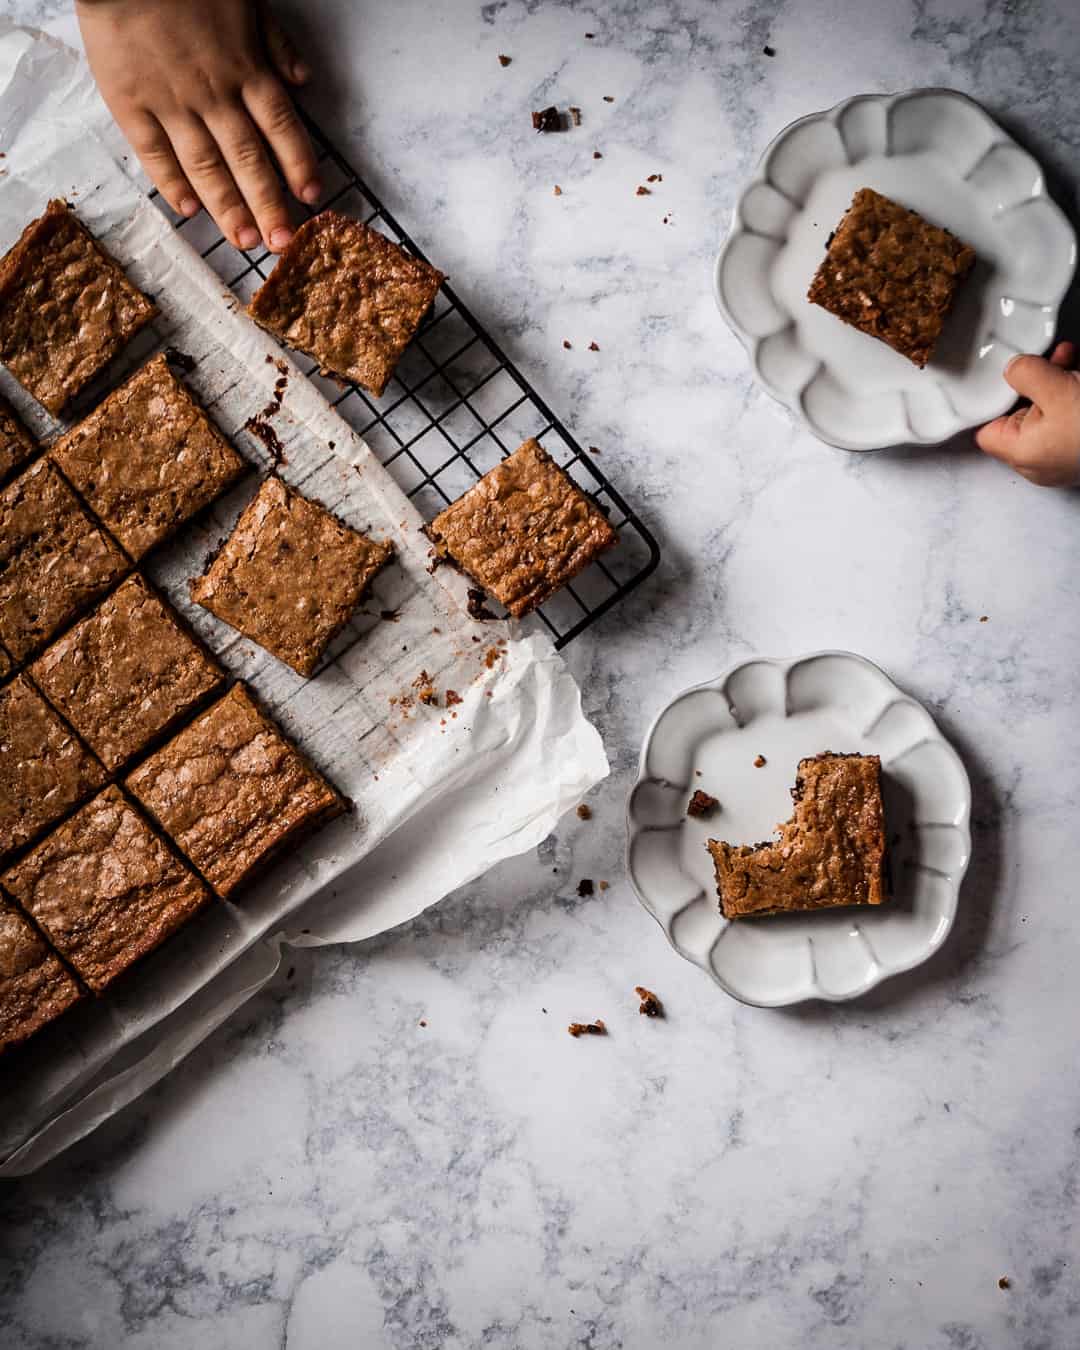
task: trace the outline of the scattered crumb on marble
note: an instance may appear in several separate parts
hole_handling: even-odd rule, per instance
[[[1008,1290],[1011,1286],[1011,1281],[1009,1277],[1003,1275],[998,1280],[998,1288],[1002,1290]]]
[[[592,880],[588,878],[584,878],[578,882],[577,893],[579,897],[584,898],[594,895],[594,884]]]
[[[754,767],[763,767],[766,765],[767,761],[763,755],[759,754],[754,761]]]
[[[651,195],[651,190],[646,186],[639,184],[636,189],[636,196],[644,196]]]
[[[663,1017],[663,1005],[655,993],[642,986],[635,986],[635,992],[640,999],[639,1014],[652,1018]]]
[[[576,812],[579,819],[586,821],[592,818],[592,810],[587,804],[583,803],[578,805]]]
[[[598,344],[594,341],[590,341],[588,349],[593,352],[599,352],[600,348]]]
[[[584,1034],[593,1035],[607,1035],[606,1026],[602,1019],[598,1018],[593,1023],[584,1023],[572,1022],[568,1027],[568,1033],[573,1037],[577,1038]]]
[[[507,67],[512,63],[512,59],[510,56],[503,54],[498,54],[498,61],[503,68]]]

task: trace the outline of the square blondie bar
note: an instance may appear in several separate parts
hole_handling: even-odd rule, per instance
[[[0,485],[30,458],[36,449],[36,443],[14,409],[7,400],[0,396]]]
[[[205,415],[181,380],[172,373],[164,355],[157,355],[104,400],[86,419],[52,445],[50,455],[105,527],[136,562],[235,482],[248,466]]]
[[[350,617],[377,572],[392,557],[392,546],[369,538],[343,524],[326,509],[272,477],[264,481],[205,574],[189,583],[192,599],[306,677],[312,675],[325,648]]]
[[[432,521],[428,531],[439,552],[450,557],[517,618],[535,609],[588,565],[599,553],[616,543],[617,534],[602,512],[549,457],[535,439],[529,439]]]
[[[878,756],[843,755],[827,752],[800,761],[793,797],[796,806],[791,820],[779,826],[780,841],[742,847],[710,839],[707,845],[714,861],[721,911],[727,919],[855,905],[880,905],[884,900],[885,831]]]
[[[23,915],[0,899],[0,1054],[27,1039],[81,999],[82,993],[76,981]]]
[[[115,784],[105,789],[49,835],[2,877],[1,882],[91,990],[100,994],[138,959],[150,952],[186,922],[210,899],[210,892],[194,873],[176,858]]]
[[[175,612],[135,574],[44,652],[28,670],[32,678],[111,772],[118,768],[183,719],[223,683],[223,673],[202,646],[180,624]]]
[[[921,216],[867,187],[856,191],[850,207],[834,231],[808,293],[808,299],[850,325],[882,341],[921,368],[930,360],[958,288],[975,263],[975,250],[944,229],[931,224]]]
[[[101,764],[79,741],[24,675],[18,675],[0,690],[0,860],[33,840],[69,809],[86,799],[105,784],[106,774]]]
[[[43,215],[28,225],[12,249],[0,261],[0,361],[40,403],[55,415],[157,314],[156,306],[129,281],[121,267],[101,248],[63,200],[52,200]]]
[[[324,373],[355,382],[380,398],[400,358],[434,300],[445,274],[408,254],[379,231],[330,209],[302,224],[247,308],[255,322],[289,345],[317,359]]]
[[[54,633],[99,598],[129,570],[129,563],[117,545],[98,527],[53,466],[46,459],[34,463],[0,493],[0,640],[17,662],[32,656]]]
[[[342,813],[346,803],[260,710],[239,684],[127,776],[127,787],[223,899],[232,895],[282,851],[319,826]]]

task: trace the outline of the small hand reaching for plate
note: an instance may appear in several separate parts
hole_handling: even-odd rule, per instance
[[[1049,360],[1033,355],[1015,355],[1005,368],[1004,377],[1011,387],[1030,403],[979,428],[975,438],[979,449],[1006,463],[1030,482],[1043,486],[1066,487],[1080,485],[1080,373],[1076,369],[1077,348],[1072,342],[1058,342]]]
[[[108,107],[163,197],[178,214],[190,218],[204,205],[230,242],[248,250],[263,241],[270,250],[281,251],[293,236],[277,166],[294,196],[312,205],[321,192],[315,154],[285,85],[305,84],[311,74],[262,0],[78,0],[76,7],[89,65]]]

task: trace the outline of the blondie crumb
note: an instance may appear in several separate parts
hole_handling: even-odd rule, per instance
[[[597,1018],[593,1023],[587,1023],[571,1022],[568,1027],[568,1034],[575,1038],[585,1035],[607,1035],[606,1025],[602,1019]]]
[[[712,815],[719,805],[719,799],[697,788],[689,800],[686,813],[689,818],[705,818]]]
[[[640,999],[639,1014],[652,1018],[663,1016],[663,1005],[655,993],[642,986],[635,986],[635,992]]]

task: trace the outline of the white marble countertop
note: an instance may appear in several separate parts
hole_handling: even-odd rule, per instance
[[[709,268],[734,195],[770,136],[787,120],[856,92],[941,83],[975,94],[1046,164],[1063,205],[1075,211],[1080,122],[1075,85],[1080,33],[1068,0],[1018,6],[983,0],[546,3],[307,0],[295,6],[321,74],[310,104],[422,243],[656,528],[665,558],[653,582],[567,651],[614,765],[586,823],[572,815],[536,853],[508,863],[410,925],[363,946],[298,954],[275,987],[252,1002],[157,1089],[39,1175],[0,1189],[0,1339],[5,1347],[507,1347],[740,1347],[861,1350],[1065,1350],[1080,1343],[1080,1079],[1076,1071],[1080,733],[1075,674],[1080,644],[1080,495],[1037,490],[970,451],[853,457],[816,444],[750,383],[745,358],[712,304]],[[966,759],[975,789],[975,856],[955,933],[938,959],[854,1005],[769,1012],[738,1006],[670,950],[623,878],[623,803],[643,732],[660,701],[746,652],[789,655],[830,645],[867,654],[931,707]],[[528,112],[551,101],[583,107],[583,126],[567,136],[534,137]],[[65,4],[15,0],[19,17],[73,36]],[[635,983],[657,989],[670,1015],[657,1023],[636,1016]],[[566,1022],[601,1015],[610,1037],[570,1040]],[[610,880],[610,889],[579,900],[581,877]],[[650,172],[664,175],[649,198],[633,191]]]

